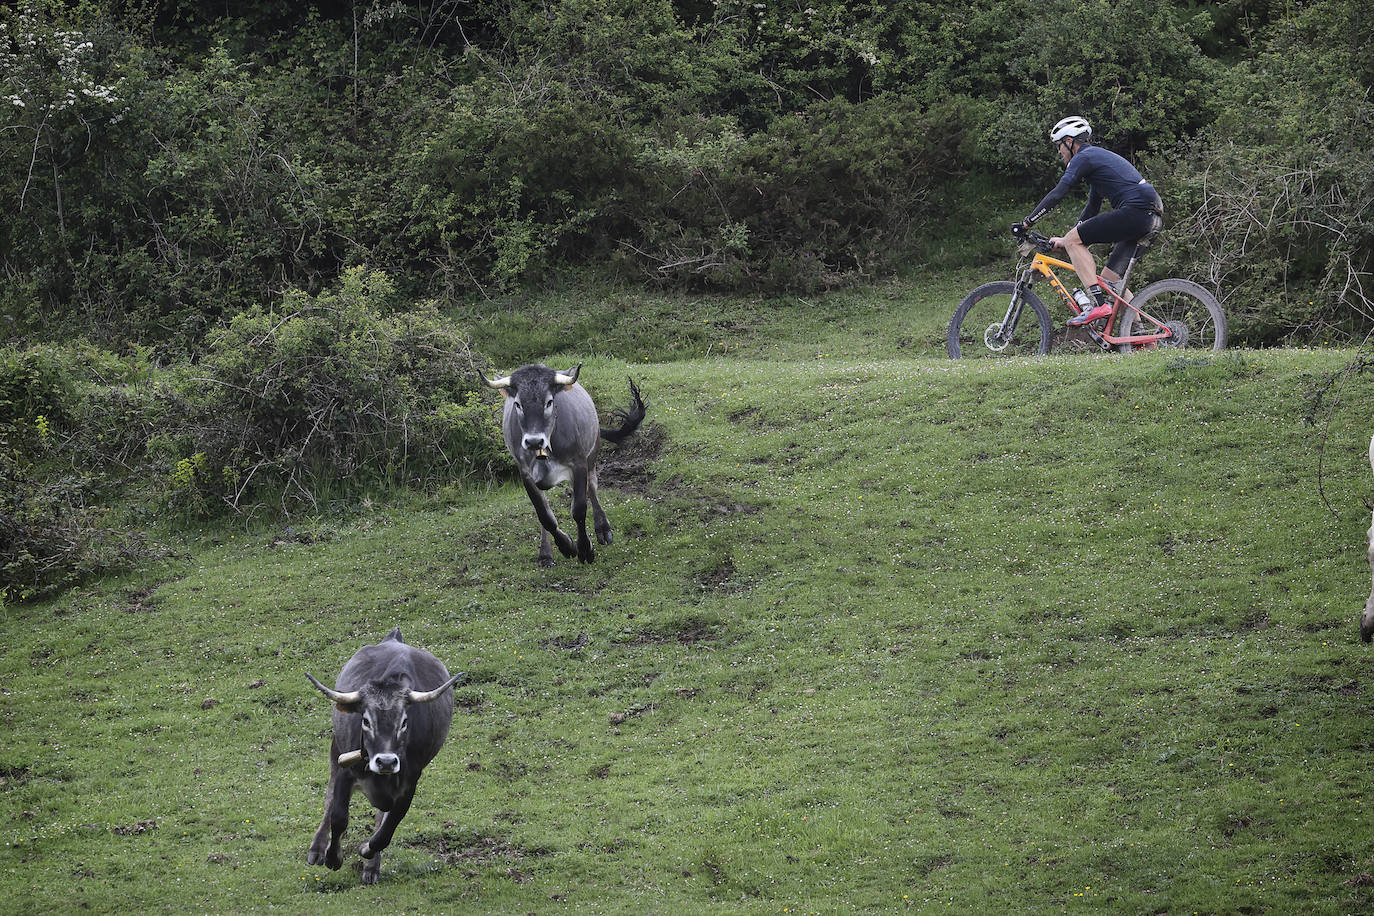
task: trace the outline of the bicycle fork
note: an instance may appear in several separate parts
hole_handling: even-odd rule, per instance
[[[1012,339],[1024,305],[1023,294],[1029,287],[1029,281],[1023,277],[1018,279],[1006,313],[996,332],[986,336],[985,343],[990,349],[999,350],[1004,349]]]

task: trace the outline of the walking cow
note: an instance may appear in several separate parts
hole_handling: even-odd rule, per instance
[[[330,689],[306,672],[308,680],[334,703],[330,767],[323,822],[315,835],[307,856],[308,864],[323,864],[337,871],[341,866],[340,838],[349,823],[349,803],[354,787],[360,787],[377,812],[374,834],[359,847],[365,862],[362,873],[363,884],[375,884],[379,877],[382,851],[390,844],[395,830],[410,808],[421,772],[444,745],[451,723],[454,701],[451,689],[464,675],[450,676],[444,665],[428,651],[404,644],[398,627],[376,646],[363,646],[346,663],[336,679],[336,689]]]
[[[622,422],[618,429],[601,428],[592,398],[578,382],[581,364],[565,373],[540,365],[524,365],[507,376],[494,380],[481,376],[486,385],[505,394],[502,425],[505,441],[520,470],[521,478],[542,528],[538,558],[541,566],[553,566],[550,537],[563,555],[590,564],[596,556],[586,529],[587,506],[590,501],[598,543],[610,545],[613,533],[598,498],[596,465],[600,438],[619,443],[634,433],[645,418],[646,406],[633,380],[628,380],[633,403],[628,411],[615,411]],[[543,492],[567,480],[572,482],[572,511],[579,531],[576,544],[558,525]]]

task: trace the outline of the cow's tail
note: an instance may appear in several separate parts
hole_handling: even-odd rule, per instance
[[[600,428],[600,437],[617,444],[636,432],[645,417],[647,408],[640,391],[632,379],[628,379],[633,404],[626,410],[616,409],[612,414],[621,420],[621,427],[614,429]]]

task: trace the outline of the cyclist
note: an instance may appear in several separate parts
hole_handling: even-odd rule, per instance
[[[1062,178],[1020,225],[1026,229],[1046,215],[1078,184],[1086,180],[1090,188],[1088,200],[1075,226],[1062,237],[1051,238],[1052,243],[1065,250],[1084,287],[1094,298],[1096,305],[1067,320],[1069,325],[1083,325],[1111,315],[1110,297],[1098,284],[1096,266],[1089,244],[1116,243],[1102,273],[1109,282],[1117,285],[1143,246],[1162,228],[1162,202],[1157,192],[1124,157],[1092,145],[1092,126],[1083,117],[1069,116],[1055,124],[1049,136],[1066,168]],[[1099,213],[1104,198],[1111,202],[1113,210]],[[1130,299],[1129,292],[1123,291],[1123,298]]]

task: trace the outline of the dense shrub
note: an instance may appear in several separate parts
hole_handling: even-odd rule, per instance
[[[1220,114],[1216,123],[1178,155],[1151,163],[1164,188],[1171,219],[1165,255],[1172,270],[1192,275],[1221,290],[1236,336],[1250,343],[1272,343],[1294,334],[1309,338],[1319,333],[1345,336],[1374,323],[1374,152],[1367,140],[1374,127],[1374,70],[1368,45],[1356,43],[1361,24],[1354,4],[1334,0],[1310,5],[1297,16],[1277,22],[1264,51],[1251,62],[1239,63],[1217,82]]]
[[[15,456],[0,447],[0,604],[43,597],[95,576],[132,568],[151,555],[146,537],[136,532],[123,532],[110,528],[104,508],[87,503],[92,481],[77,474],[39,477],[25,471]]]
[[[131,567],[150,553],[142,536],[117,530],[110,522],[106,497],[139,458],[154,415],[147,385],[134,385],[143,368],[138,358],[122,358],[87,346],[41,346],[0,349],[0,601],[39,597],[102,573]]]
[[[205,358],[182,377],[164,429],[150,447],[167,484],[171,504],[194,513],[208,513],[228,507],[245,512],[269,499],[284,513],[317,509],[322,497],[384,486],[490,474],[501,458],[502,446],[490,405],[477,399],[473,359],[465,338],[441,321],[432,306],[400,312],[392,283],[379,272],[347,271],[337,289],[312,297],[299,292],[288,294],[280,309],[251,308],[211,336]]]
[[[65,345],[44,344],[0,349],[0,429],[11,444],[21,440],[34,448],[61,438],[64,449],[79,447],[88,451],[82,458],[97,457],[89,454],[102,430],[125,432],[140,425],[129,417],[126,411],[116,410],[119,416],[102,422],[98,415],[114,410],[110,405],[134,399],[133,384],[146,379],[150,367],[141,353],[121,357],[86,343]],[[143,385],[138,393],[140,397],[148,390]]]
[[[907,97],[889,94],[857,104],[835,101],[813,105],[803,113],[778,120],[769,133],[745,138],[726,121],[688,123],[685,130],[646,144],[639,157],[640,172],[629,199],[636,204],[627,216],[635,234],[622,242],[623,251],[660,279],[728,287],[755,286],[812,290],[880,273],[890,268],[931,216],[925,205],[930,189],[956,172],[963,135],[954,105],[926,111]]]
[[[213,336],[204,360],[156,370],[142,352],[122,357],[86,344],[0,348],[0,602],[40,597],[99,574],[133,567],[158,553],[140,529],[158,506],[196,517],[233,509],[249,513],[269,499],[273,515],[316,510],[324,496],[354,497],[364,488],[449,483],[494,477],[509,465],[489,397],[479,391],[466,339],[439,318],[432,305],[409,310],[383,274],[359,270],[347,272],[337,288],[314,297],[294,291],[279,310],[250,309]]]

